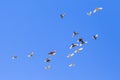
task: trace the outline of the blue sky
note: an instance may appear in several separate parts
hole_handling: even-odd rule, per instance
[[[119,25],[120,27],[119,21],[120,15],[119,5],[120,1],[110,0],[68,0],[30,0],[1,0],[0,3],[0,66],[0,80],[57,80],[62,80],[60,79],[67,80],[120,80],[120,53],[119,48],[120,43],[119,42],[120,38],[119,33],[120,35],[119,29],[120,31]],[[82,47],[85,49],[80,53],[74,56],[73,58],[69,59],[66,58],[67,54],[71,53],[75,50],[69,50],[69,46],[73,43],[78,43],[76,42],[79,37],[81,37],[89,43]],[[51,63],[52,68],[47,71],[43,67],[47,64],[43,62],[48,56],[48,52],[52,51],[56,49],[57,53],[52,59]],[[91,16],[87,16],[86,13],[91,10],[97,7],[102,7],[104,9]],[[79,32],[79,35],[74,38],[71,37],[73,31]],[[95,33],[99,34],[99,38],[97,40],[93,40],[92,37]],[[32,51],[36,53],[32,58],[28,58],[27,55]],[[72,62],[76,64],[76,67],[69,68],[68,64]],[[66,16],[62,20],[59,15],[62,13],[66,13]],[[11,57],[16,54],[19,58],[16,60],[12,60]]]

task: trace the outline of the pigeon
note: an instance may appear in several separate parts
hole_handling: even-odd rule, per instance
[[[87,42],[83,42],[85,43],[80,43],[80,46],[84,46],[82,45],[89,43]]]
[[[61,16],[60,17],[63,19],[64,18],[66,14],[64,13],[59,15]]]
[[[48,70],[52,67],[49,65],[44,67],[46,68],[44,69]]]
[[[82,42],[80,43],[83,44],[85,43],[82,38],[80,38],[76,41],[78,42]]]
[[[99,11],[103,9],[102,7],[97,7],[99,8],[95,8],[93,11],[93,13],[97,13],[95,12]]]
[[[70,49],[71,49],[76,46],[78,46],[78,44],[76,44],[72,43],[69,48]]]
[[[82,48],[80,48],[76,50],[75,49],[74,53],[78,53],[84,49]]]
[[[28,56],[29,58],[33,56],[34,54],[34,52],[31,52]]]
[[[84,39],[80,38],[76,41],[79,42],[80,42],[80,46],[83,46],[81,45],[88,43],[82,40]]]
[[[56,53],[55,49],[54,51],[52,51],[48,53],[50,56],[54,56]]]
[[[91,11],[86,14],[89,16],[93,15],[92,14],[92,11]]]
[[[93,36],[91,37],[96,40],[98,38],[98,34],[97,34]]]
[[[76,64],[71,64],[73,63],[69,64],[69,67],[74,67],[75,65]]]
[[[82,42],[83,40],[84,39],[80,38],[76,41],[78,42]]]
[[[73,38],[80,33],[76,32],[73,32],[72,37]]]
[[[17,59],[19,57],[15,55],[11,58],[13,59]]]
[[[44,62],[48,62],[47,63],[51,61],[48,57],[45,61],[44,59]]]
[[[74,57],[74,53],[70,53],[72,54],[68,54],[67,58],[71,58],[73,55]]]

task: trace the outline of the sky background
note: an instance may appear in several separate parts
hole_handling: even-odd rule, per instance
[[[118,0],[62,0],[0,0],[0,80],[62,80],[116,80],[120,80],[120,42],[119,44],[120,38],[120,12],[119,5],[120,1]],[[76,54],[73,58],[69,59],[66,58],[67,54],[71,53],[76,49],[69,50],[69,46],[73,43],[78,43],[76,42],[79,37],[81,37],[89,43],[83,46],[84,50],[80,53]],[[53,67],[49,70],[44,70],[44,66],[48,65],[43,61],[48,57],[48,52],[53,50],[57,50],[57,54],[53,57],[51,57],[52,60],[50,64]],[[97,7],[102,7],[104,9],[91,16],[87,16],[86,13],[92,10]],[[80,33],[74,38],[71,37],[74,30]],[[36,54],[31,58],[26,57],[30,52],[34,52]],[[99,33],[99,38],[93,41],[92,36]],[[59,15],[62,13],[66,13],[66,16],[62,20]],[[18,59],[14,60],[10,59],[13,55],[17,55]],[[75,63],[75,67],[70,68],[68,65],[70,63]]]

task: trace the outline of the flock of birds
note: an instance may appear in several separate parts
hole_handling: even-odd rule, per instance
[[[83,40],[83,38],[78,38],[77,42],[78,42],[78,44],[76,43],[72,43],[69,48],[70,49],[74,49],[72,48],[77,47],[79,48],[75,49],[73,53],[67,55],[67,58],[72,58],[75,54],[80,53],[83,49],[83,47],[81,47],[89,42]],[[73,32],[72,37],[73,38],[80,33],[76,32]],[[98,37],[98,34],[95,35],[91,37],[94,39],[95,41]],[[76,65],[74,63],[70,63],[69,66],[70,67],[74,67]]]
[[[72,58],[75,54],[79,53],[83,50],[82,46],[88,43],[86,42],[88,41],[84,41],[83,38],[80,38],[77,40],[78,44],[74,43],[71,44],[69,48],[70,50],[74,48],[74,47],[78,47],[78,49],[74,50],[74,52],[70,54],[69,54],[65,57],[70,58]],[[44,69],[48,70],[52,67],[51,66],[49,63],[51,62],[51,59],[49,58],[47,58],[43,61],[48,65],[44,67]],[[98,7],[96,8],[92,11],[87,12],[87,15],[90,16],[95,13],[103,9],[102,7]],[[48,56],[55,56],[56,54],[56,50],[54,50],[50,52],[49,51]],[[35,52],[31,52],[30,55],[29,53],[27,57],[29,58],[33,57],[34,53]],[[72,37],[73,38],[79,34],[78,32],[73,32]],[[98,38],[98,34],[96,34],[91,37],[95,40]],[[62,19],[67,15],[64,13],[62,14],[60,14],[61,19]],[[13,61],[14,60],[18,58],[18,57],[19,56],[15,55],[13,56],[12,57]],[[75,65],[74,63],[71,63],[67,66],[72,67],[76,66]]]
[[[90,16],[95,13],[102,10],[104,8],[100,7],[95,8],[93,11],[91,11],[87,12],[87,15]],[[61,16],[60,17],[63,19],[64,18],[66,14],[64,13],[59,15]]]
[[[71,58],[72,57],[77,53],[81,52],[83,50],[82,46],[85,44],[87,44],[87,41],[84,41],[83,38],[80,38],[76,41],[80,43],[80,45],[78,44],[72,43],[69,48],[70,49],[74,48],[74,47],[78,46],[80,47],[73,52],[73,53],[67,55],[67,58]],[[87,15],[90,16],[93,14],[94,14],[99,11],[103,9],[102,7],[98,7],[96,8],[92,11],[87,12]],[[72,37],[73,38],[80,33],[76,32],[73,32]],[[60,14],[61,19],[63,19],[64,18],[66,14],[64,13],[62,14]],[[97,34],[93,36],[92,35],[93,39],[97,40],[96,39],[98,38],[98,34]],[[74,63],[70,63],[69,66],[70,67],[74,67],[76,65]]]
[[[78,47],[78,49],[74,50],[74,52],[70,54],[69,54],[65,57],[70,58],[72,58],[75,54],[79,53],[83,50],[82,46],[88,43],[86,42],[88,41],[84,41],[83,38],[80,38],[77,40],[78,44],[74,43],[72,43],[69,47],[70,50],[74,48],[74,47]],[[51,62],[51,58],[47,58],[43,61],[48,65],[44,67],[44,69],[48,70],[52,67],[51,66],[49,63]],[[48,56],[55,56],[56,54],[56,50],[54,50],[50,52],[49,51]],[[27,57],[29,58],[33,57],[34,53],[35,52],[32,52],[28,54]],[[80,33],[76,32],[73,32],[72,37],[73,38]],[[98,37],[98,34],[94,35],[92,37],[95,41]],[[18,58],[18,56],[17,55],[13,55],[12,58],[14,60]],[[76,66],[75,65],[74,63],[71,63],[67,66],[72,67]]]

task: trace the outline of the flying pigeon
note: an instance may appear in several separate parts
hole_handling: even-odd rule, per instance
[[[76,41],[79,42],[80,42],[80,46],[83,46],[81,45],[88,43],[82,40],[84,39],[80,38]]]
[[[78,42],[82,42],[80,43],[83,44],[85,43],[82,38],[80,38],[76,41]]]
[[[97,34],[93,36],[91,37],[96,40],[98,38],[98,34]]]
[[[54,56],[56,53],[55,49],[54,51],[52,51],[48,53],[50,56]]]
[[[85,43],[80,43],[80,46],[84,46],[82,45],[89,43],[87,42],[83,42]]]
[[[76,32],[73,32],[72,36],[73,38],[80,33]]]
[[[78,44],[76,44],[72,43],[69,48],[70,49],[71,49],[76,46],[78,46]]]
[[[92,11],[91,11],[86,14],[89,16],[93,15],[92,14]]]
[[[44,59],[44,62],[48,62],[47,63],[51,61],[48,57],[45,61]]]
[[[74,53],[78,53],[84,49],[82,48],[80,48],[76,50],[75,49]]]
[[[74,57],[74,53],[70,53],[72,54],[68,54],[67,58],[71,58],[73,55]]]
[[[12,58],[13,59],[17,59],[18,58],[15,54]]]
[[[59,15],[61,16],[60,17],[63,19],[64,18],[66,14],[64,13]]]
[[[49,65],[44,67],[46,68],[44,69],[48,70],[52,67]]]
[[[28,56],[29,58],[33,56],[34,54],[34,52],[31,52]]]
[[[71,64],[73,63],[69,64],[69,67],[74,67],[75,65],[76,64]]]
[[[99,11],[103,9],[102,7],[97,7],[99,8],[95,8],[93,12],[93,13],[97,13],[95,12]]]

